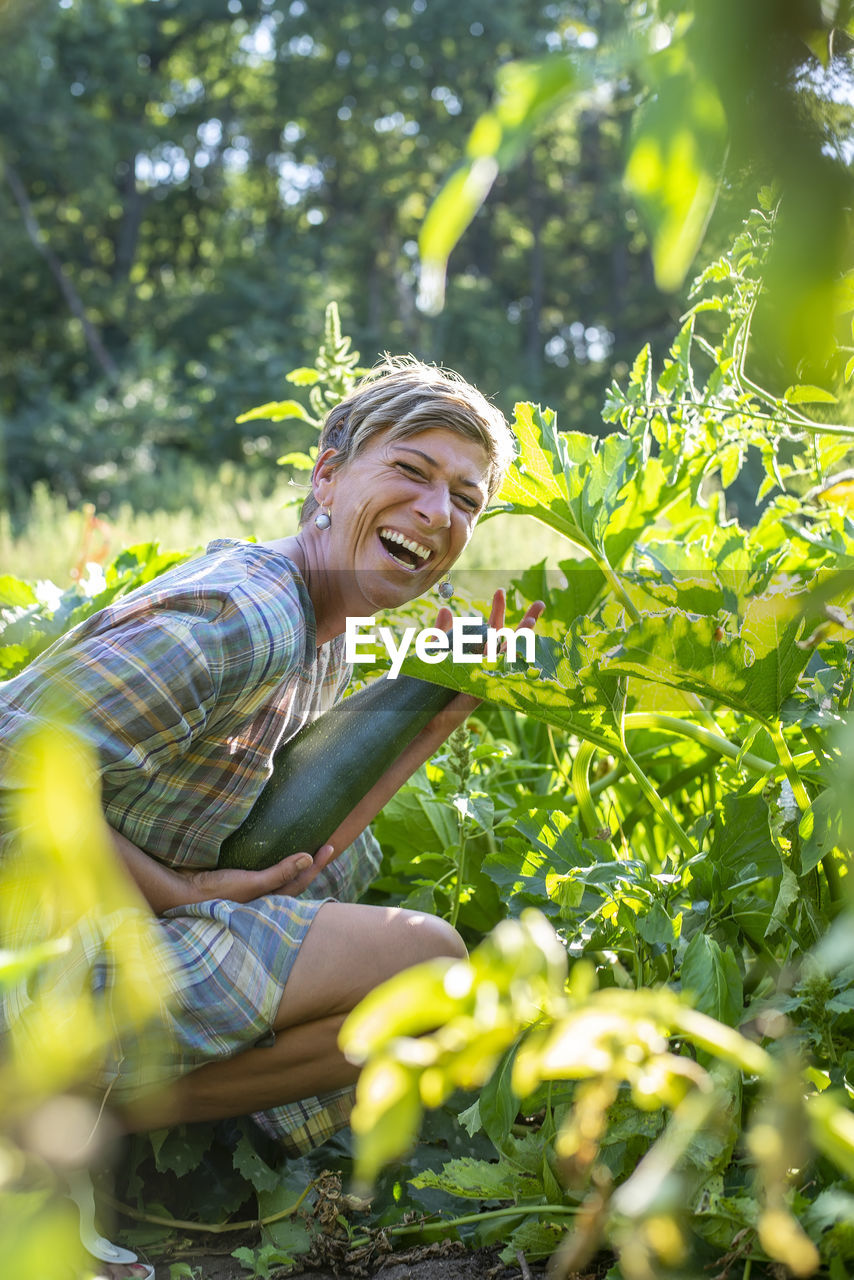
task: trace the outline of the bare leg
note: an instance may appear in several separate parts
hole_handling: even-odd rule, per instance
[[[359,1072],[337,1049],[337,1036],[345,1017],[368,992],[393,975],[415,964],[437,957],[464,958],[467,952],[455,929],[436,917],[400,909],[331,902],[321,906],[298,952],[274,1021],[277,1042],[269,1048],[252,1048],[226,1060],[201,1067],[177,1083],[167,1097],[152,1098],[126,1118],[132,1128],[138,1129],[180,1122],[205,1121],[250,1113],[353,1084]]]

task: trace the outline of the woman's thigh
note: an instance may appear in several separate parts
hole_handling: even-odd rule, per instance
[[[398,908],[329,902],[321,906],[302,943],[287,980],[274,1024],[277,1030],[350,1011],[374,987],[408,967],[436,957],[465,958],[466,949],[455,929],[438,917]]]

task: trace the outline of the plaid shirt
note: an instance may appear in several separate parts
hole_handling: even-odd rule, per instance
[[[104,812],[109,823],[136,845],[170,866],[215,868],[222,840],[241,824],[270,775],[275,748],[339,699],[350,675],[343,659],[343,636],[317,648],[313,608],[300,575],[289,559],[266,547],[219,539],[198,559],[176,567],[79,624],[0,689],[0,809],[16,779],[28,730],[49,723],[59,709],[96,751],[99,760]],[[120,1057],[127,1062],[116,1095],[153,1082],[153,1073],[180,1074],[209,1059],[244,1049],[267,1030],[293,959],[317,908],[328,897],[356,899],[377,871],[380,855],[375,839],[366,831],[296,899],[272,894],[244,907],[220,901],[170,910],[161,921],[161,935],[172,956],[168,982],[175,997],[166,1016],[168,1050],[157,1066],[142,1062],[135,1077],[134,1052],[124,1045]],[[265,1115],[268,1129],[302,1147],[329,1134],[346,1113],[347,1101],[336,1096],[287,1105]],[[66,981],[79,982],[88,965],[103,975],[103,952],[96,934],[80,929],[75,964],[64,967]],[[26,1016],[26,992],[12,989],[0,1008],[0,1025]],[[11,948],[36,939],[23,919],[2,942]]]
[[[316,648],[313,608],[304,585],[291,561],[267,548],[225,539],[211,543],[203,557],[177,567],[80,623],[20,674],[0,688],[0,779],[6,788],[17,764],[16,744],[58,705],[96,749],[100,762],[103,805],[108,822],[140,848],[171,866],[215,868],[222,840],[242,823],[271,773],[276,746],[323,713],[342,695],[350,674],[343,661],[343,636]],[[343,887],[341,875],[334,875],[324,884],[324,896]]]

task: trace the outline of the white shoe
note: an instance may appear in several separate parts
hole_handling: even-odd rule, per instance
[[[136,1254],[114,1244],[98,1233],[95,1224],[95,1211],[93,1185],[86,1170],[67,1174],[66,1179],[69,1186],[69,1195],[78,1207],[80,1218],[80,1239],[87,1252],[100,1261],[116,1265],[126,1265],[135,1264],[136,1268],[146,1268],[136,1271],[135,1280],[154,1280],[155,1274],[154,1267],[147,1264],[140,1263]]]

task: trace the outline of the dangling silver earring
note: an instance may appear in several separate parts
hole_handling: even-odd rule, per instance
[[[329,511],[325,511],[321,510],[315,518],[315,524],[318,529],[325,530],[331,526],[331,515]]]
[[[446,578],[438,584],[437,590],[440,597],[446,601],[450,600],[454,594],[454,588],[449,573]]]

